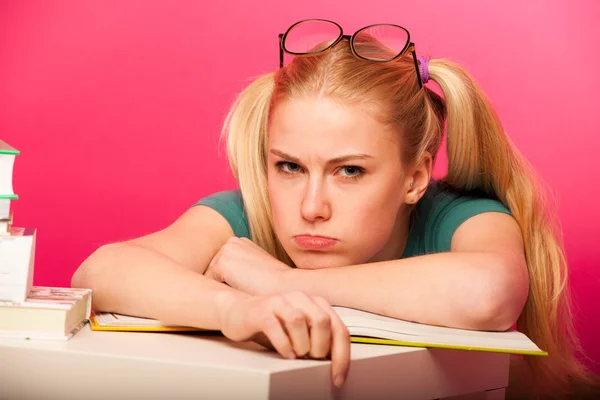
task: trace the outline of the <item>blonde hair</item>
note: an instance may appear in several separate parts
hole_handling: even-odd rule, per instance
[[[443,180],[453,188],[463,191],[480,190],[504,203],[511,211],[522,230],[530,282],[529,295],[516,327],[549,353],[549,357],[526,357],[527,363],[537,382],[536,387],[544,387],[556,394],[568,393],[573,381],[590,382],[590,375],[575,355],[581,350],[574,332],[566,262],[559,236],[556,218],[551,214],[539,180],[530,166],[511,142],[483,92],[472,77],[461,67],[447,60],[437,59],[429,61],[429,74],[442,90],[444,99],[426,87],[420,88],[412,58],[407,55],[393,62],[377,63],[358,59],[351,53],[347,42],[343,41],[327,52],[309,57],[297,57],[285,68],[261,76],[255,80],[239,95],[228,114],[222,134],[226,142],[231,169],[240,186],[253,241],[272,255],[293,267],[292,262],[275,235],[267,189],[267,131],[270,112],[274,106],[284,99],[315,95],[327,96],[339,100],[342,104],[359,105],[373,111],[373,116],[384,124],[395,127],[402,133],[401,158],[409,163],[417,163],[427,151],[435,158],[442,142],[445,123],[447,137],[448,173]],[[388,51],[376,43],[368,42],[363,50],[375,53]]]

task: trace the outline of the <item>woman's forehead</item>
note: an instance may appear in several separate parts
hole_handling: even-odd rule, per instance
[[[316,97],[311,97],[287,100],[278,104],[272,111],[269,127],[269,147],[303,148],[329,149],[334,150],[340,147],[357,147],[365,151],[378,152],[382,149],[389,149],[392,144],[397,146],[397,136],[390,127],[384,125],[358,105],[345,105],[326,97]]]

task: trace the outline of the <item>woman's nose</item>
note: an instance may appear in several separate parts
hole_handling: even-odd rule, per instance
[[[311,221],[321,219],[326,220],[330,218],[331,214],[331,206],[322,187],[317,187],[314,184],[313,187],[309,187],[306,192],[302,202],[301,211],[303,218]]]

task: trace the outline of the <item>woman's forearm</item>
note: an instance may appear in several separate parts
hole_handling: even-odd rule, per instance
[[[72,278],[72,286],[91,288],[94,309],[159,319],[169,323],[220,330],[219,311],[229,303],[247,295],[224,284],[213,280],[180,265],[161,253],[139,246],[126,243],[115,243],[101,247],[83,262]]]
[[[517,319],[525,299],[514,294],[523,291],[513,291],[521,278],[507,276],[499,257],[492,253],[449,252],[375,263],[314,270],[291,270],[282,286],[282,290],[300,290],[312,295],[324,296],[331,304],[356,308],[396,318],[428,324],[479,330],[503,330],[509,328]]]

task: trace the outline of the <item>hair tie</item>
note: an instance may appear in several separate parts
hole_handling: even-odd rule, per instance
[[[422,82],[424,84],[428,82],[430,78],[428,67],[429,59],[426,58],[422,56],[418,56],[419,64],[419,71]]]

